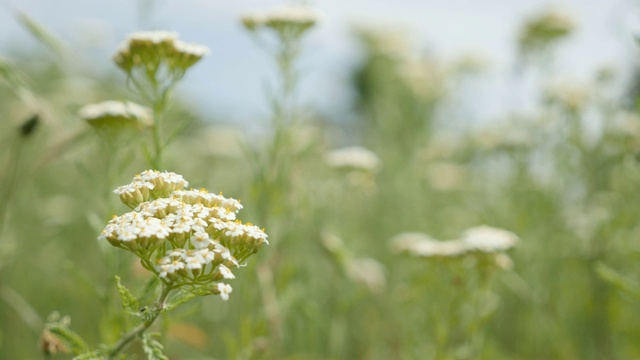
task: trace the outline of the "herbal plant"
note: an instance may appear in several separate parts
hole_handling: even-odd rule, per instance
[[[198,67],[179,68],[204,54],[202,46],[185,46],[173,32],[145,32],[131,36],[116,53],[117,69],[127,78],[128,94],[117,76],[95,74],[95,66],[77,66],[83,59],[22,16],[46,51],[0,58],[0,206],[3,225],[0,235],[0,358],[32,359],[43,353],[50,358],[225,358],[248,359],[315,358],[354,359],[638,359],[638,228],[640,121],[631,91],[624,100],[617,85],[630,79],[605,66],[583,81],[559,80],[562,48],[580,28],[568,14],[542,12],[524,21],[516,38],[513,84],[505,111],[498,119],[483,119],[476,107],[485,78],[496,72],[482,71],[477,53],[450,59],[417,47],[410,32],[359,29],[355,43],[363,50],[350,78],[355,101],[351,112],[337,116],[302,111],[297,96],[302,76],[300,57],[318,18],[298,9],[246,16],[243,25],[275,62],[275,81],[267,93],[272,108],[263,133],[250,134],[235,124],[199,121],[172,91]],[[202,190],[192,190],[178,173],[244,201],[241,214],[237,201]],[[268,228],[271,245],[262,249],[264,230],[232,219],[235,215]],[[249,261],[245,256],[260,247],[261,256]],[[231,150],[244,135],[244,152]],[[301,31],[283,32],[284,25]],[[251,268],[237,272],[246,261]],[[196,119],[187,128],[184,119]]]
[[[167,359],[162,353],[163,346],[146,331],[160,315],[167,312],[197,296],[218,295],[227,301],[233,288],[220,280],[236,278],[231,269],[244,266],[245,260],[267,242],[264,231],[249,223],[244,224],[235,217],[242,207],[239,201],[210,193],[205,190],[187,190],[187,182],[180,174],[147,170],[135,176],[130,184],[119,187],[114,191],[131,211],[111,219],[100,235],[99,240],[134,254],[142,267],[154,275],[145,287],[143,296],[138,299],[116,278],[116,283],[124,310],[130,316],[138,319],[139,324],[128,330],[114,343],[91,350],[83,339],[70,329],[68,319],[53,315],[45,327],[42,349],[47,356],[64,348],[73,352],[77,359],[121,358],[125,349],[135,340],[141,340],[145,354],[151,359]],[[161,167],[164,148],[167,144],[161,133],[161,120],[168,104],[171,90],[189,67],[196,63],[207,51],[205,47],[180,42],[175,33],[159,32],[133,33],[113,59],[127,75],[127,80],[139,96],[152,105],[152,111],[133,103],[109,101],[82,107],[80,114],[98,133],[108,148],[111,161],[107,170],[110,179],[113,174],[118,146],[135,139],[144,128],[152,128],[153,154],[144,146],[144,153],[150,165],[156,168]],[[152,304],[140,303],[154,294],[158,297]]]

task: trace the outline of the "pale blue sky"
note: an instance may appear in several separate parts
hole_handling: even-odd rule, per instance
[[[634,50],[631,34],[640,17],[640,7],[629,0],[567,0],[563,1],[505,0],[317,0],[307,2],[324,15],[321,25],[309,36],[302,65],[306,76],[303,85],[303,100],[326,112],[340,113],[348,103],[349,95],[347,84],[348,72],[358,53],[349,34],[350,25],[364,23],[404,28],[416,35],[416,44],[428,48],[446,60],[468,51],[479,51],[490,56],[494,63],[493,73],[505,73],[511,64],[516,30],[524,17],[551,4],[575,14],[580,29],[562,51],[559,66],[565,76],[583,78],[594,68],[605,63],[623,66]],[[205,44],[212,53],[188,74],[180,90],[207,112],[240,120],[250,120],[264,115],[263,87],[272,70],[270,61],[249,39],[237,22],[238,16],[249,10],[266,10],[288,3],[284,1],[266,0],[223,1],[215,0],[158,0],[151,22],[144,27],[178,32],[184,41]],[[137,0],[0,0],[0,55],[11,44],[18,40],[35,46],[35,42],[17,24],[9,11],[17,7],[49,29],[65,42],[101,67],[111,66],[110,59],[112,53],[128,33],[142,29]],[[508,93],[507,85],[496,78],[483,95],[488,103]],[[487,106],[489,117],[492,113],[491,106]]]

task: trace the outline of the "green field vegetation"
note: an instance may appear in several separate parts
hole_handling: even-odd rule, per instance
[[[420,54],[401,33],[381,29],[355,30],[363,56],[351,79],[356,96],[350,121],[321,117],[296,100],[297,87],[304,78],[295,63],[315,22],[312,17],[248,16],[242,19],[247,31],[273,57],[278,80],[268,95],[272,113],[264,120],[261,134],[221,119],[205,122],[173,86],[197,71],[197,59],[173,58],[169,51],[159,54],[155,42],[145,49],[148,59],[120,49],[113,68],[106,73],[94,71],[27,16],[21,20],[43,46],[0,59],[0,359],[68,359],[92,349],[102,349],[85,357],[200,359],[640,359],[640,162],[640,119],[633,98],[620,95],[615,69],[598,69],[588,84],[547,82],[557,50],[571,40],[574,24],[560,13],[541,13],[526,20],[521,28],[514,84],[520,84],[528,74],[536,74],[534,90],[520,93],[536,110],[522,114],[516,105],[499,120],[478,124],[467,120],[476,87],[471,86],[488,65],[476,56],[446,60]],[[243,201],[239,218],[265,228],[269,242],[235,271],[228,302],[217,296],[197,296],[158,317],[147,335],[116,353],[112,351],[123,334],[145,321],[160,288],[151,271],[142,268],[138,256],[96,239],[112,217],[130,211],[112,191],[147,169],[175,172],[190,181],[190,186]],[[142,122],[143,115],[118,123],[118,115],[97,123],[83,106],[114,99],[132,101],[150,108],[153,123]],[[137,300],[117,285],[115,275]],[[194,49],[182,47],[180,57]],[[166,61],[150,69],[149,62]]]

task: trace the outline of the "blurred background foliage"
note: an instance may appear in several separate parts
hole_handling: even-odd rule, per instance
[[[587,83],[556,81],[551,66],[557,49],[570,40],[575,24],[566,15],[552,11],[531,15],[521,26],[514,85],[535,72],[534,90],[515,94],[535,106],[533,111],[519,111],[517,104],[500,119],[480,124],[465,121],[474,82],[490,65],[481,55],[444,60],[413,46],[409,35],[389,29],[359,28],[353,32],[363,54],[350,79],[355,92],[353,122],[343,122],[306,111],[298,118],[289,146],[286,193],[274,196],[267,228],[272,245],[264,248],[234,282],[230,302],[205,297],[178,310],[158,325],[170,359],[212,358],[255,359],[415,359],[438,358],[535,359],[631,359],[640,357],[639,256],[640,118],[636,110],[637,90],[620,91],[621,85],[633,84],[617,77],[616,69],[600,68]],[[139,147],[145,133],[109,148],[76,113],[82,105],[109,99],[130,100],[123,76],[114,70],[98,73],[26,16],[22,22],[44,45],[36,50],[15,46],[10,60],[0,57],[0,319],[0,359],[40,358],[39,341],[46,317],[55,310],[71,317],[72,327],[92,345],[116,340],[129,321],[122,313],[112,274],[119,274],[129,288],[141,290],[148,277],[128,254],[97,243],[96,238],[109,217],[124,210],[111,190],[146,168]],[[188,100],[178,94],[167,116],[168,127],[187,120],[189,126],[167,150],[166,169],[184,175],[193,184],[243,200],[245,216],[259,224],[265,216],[257,206],[260,191],[247,150],[268,146],[268,136],[218,119],[201,119]],[[423,232],[440,239],[455,238],[464,230],[483,223],[515,232],[521,240],[509,254],[510,260],[484,284],[478,259],[435,259],[393,253],[389,240],[401,232]],[[326,152],[345,144],[363,146],[377,154],[381,165],[370,169],[334,168],[327,160]]]

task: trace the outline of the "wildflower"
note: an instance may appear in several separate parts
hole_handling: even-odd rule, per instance
[[[214,291],[221,296],[221,298],[225,301],[229,299],[229,295],[232,291],[232,287],[230,285],[222,283],[217,283],[217,287]]]
[[[90,126],[100,129],[140,128],[152,125],[151,111],[147,108],[131,102],[113,101],[107,101],[99,103],[87,105],[79,109],[79,114]]]
[[[356,146],[352,146],[330,151],[325,156],[325,161],[329,166],[337,169],[358,170],[369,172],[375,172],[380,166],[380,160],[376,154],[364,148]]]
[[[396,252],[405,252],[418,257],[457,257],[466,254],[468,250],[467,246],[459,240],[439,241],[432,238],[428,235],[420,233],[402,233],[392,238],[391,243],[392,249]]]
[[[423,233],[402,233],[394,237],[391,241],[391,247],[394,252],[399,252],[408,253],[415,256],[428,258],[433,257],[442,257],[446,258],[457,257],[476,252],[487,253],[501,253],[513,247],[517,243],[518,239],[516,235],[509,231],[486,226],[480,226],[471,228],[465,231],[461,239],[442,241],[438,241]]]
[[[295,38],[300,36],[317,23],[319,15],[307,7],[301,6],[288,6],[265,13],[250,13],[241,17],[241,21],[245,28],[252,32],[260,28],[268,28],[277,32],[282,36],[291,36]]]
[[[521,30],[519,40],[519,45],[521,52],[526,54],[543,51],[569,35],[574,29],[576,25],[573,19],[569,14],[553,9],[534,16],[525,23]]]
[[[136,175],[130,184],[124,185],[117,188],[113,192],[119,195],[122,202],[126,205],[133,208],[144,202],[155,199],[164,198],[176,191],[180,190],[189,185],[181,175],[170,172],[160,172],[156,170],[146,170],[140,174]],[[152,204],[145,204],[144,208],[139,209],[139,211],[152,211],[154,214],[169,205],[168,200],[160,200]],[[173,203],[174,206],[179,203]]]
[[[513,233],[506,230],[485,226],[479,226],[468,229],[463,233],[462,241],[470,250],[490,253],[495,252],[501,252],[514,247],[518,240],[518,237]]]
[[[218,266],[218,270],[224,279],[234,279],[235,277],[234,275],[229,268],[221,264],[221,265]]]
[[[236,278],[230,268],[239,266],[239,260],[243,261],[251,255],[257,252],[264,243],[268,243],[266,233],[256,226],[236,219],[236,214],[242,207],[238,200],[227,198],[221,195],[209,193],[205,190],[183,190],[188,184],[181,175],[170,172],[161,172],[154,170],[147,170],[135,176],[130,184],[119,187],[114,192],[133,210],[109,220],[98,240],[106,240],[112,245],[129,251],[140,257],[144,267],[152,272],[165,282],[173,283],[175,287],[187,286],[196,293],[202,294],[200,287],[210,288],[209,284],[220,279],[231,279]],[[232,290],[229,285],[220,284],[215,292],[226,300]]]
[[[263,14],[257,13],[247,13],[241,17],[241,22],[246,29],[252,32],[261,27],[265,25],[266,18]]]
[[[184,72],[203,57],[208,54],[209,50],[205,47],[200,45],[187,43],[178,40],[178,36],[176,32],[158,31],[146,31],[130,34],[125,42],[115,54],[113,59],[117,66],[129,74],[136,68],[139,67],[151,73],[157,72],[163,65],[168,67],[169,71]]]

